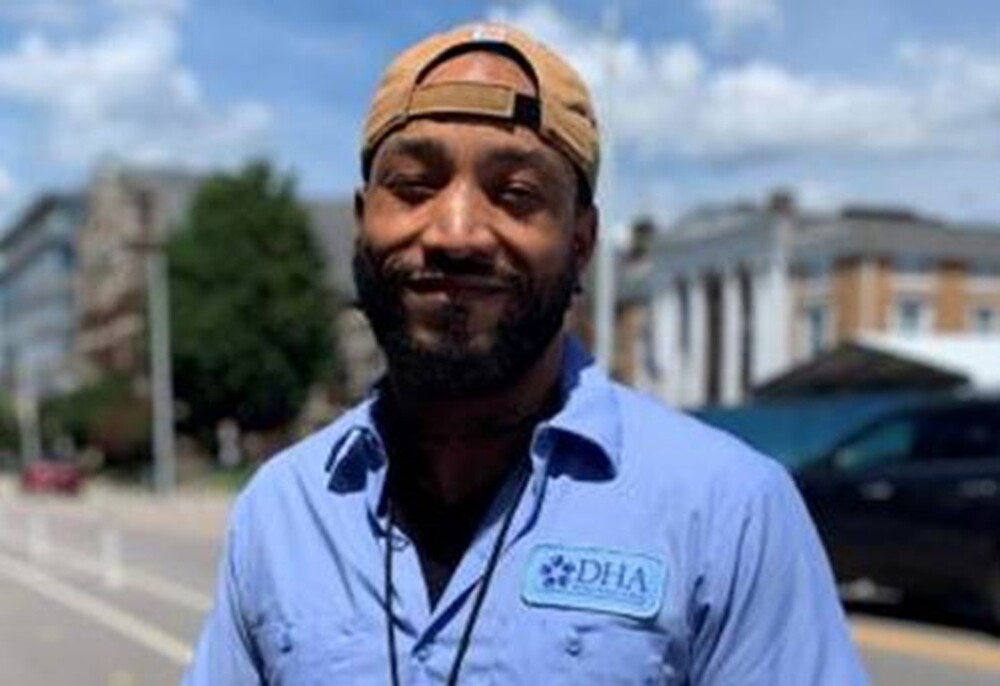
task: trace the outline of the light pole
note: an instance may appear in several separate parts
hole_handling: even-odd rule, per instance
[[[144,240],[133,245],[144,255],[147,286],[147,324],[149,333],[154,465],[153,483],[155,492],[164,495],[172,492],[176,484],[176,467],[169,311],[169,290],[164,245],[155,239],[152,218],[152,200],[148,192],[138,192],[137,201]]]

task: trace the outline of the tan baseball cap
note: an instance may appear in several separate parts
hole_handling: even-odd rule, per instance
[[[541,138],[566,156],[582,174],[592,193],[596,186],[599,163],[599,145],[597,123],[588,89],[575,70],[551,50],[521,31],[499,23],[463,25],[445,33],[430,36],[402,53],[387,68],[373,98],[364,126],[362,150],[362,174],[367,179],[374,152],[387,136],[413,119],[453,114],[497,119],[527,126],[536,131]],[[481,49],[499,53],[515,61],[536,84],[537,97],[527,95],[507,86],[469,81],[422,83],[423,78],[437,65],[458,54]]]

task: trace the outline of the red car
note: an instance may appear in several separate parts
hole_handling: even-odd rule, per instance
[[[75,495],[81,490],[84,476],[82,468],[78,464],[64,461],[44,460],[36,460],[22,470],[20,480],[21,489],[28,493],[61,493]]]

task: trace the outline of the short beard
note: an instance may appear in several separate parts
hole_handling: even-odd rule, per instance
[[[442,342],[432,348],[417,343],[411,336],[401,294],[410,271],[390,268],[380,261],[365,244],[357,243],[353,259],[353,274],[359,305],[369,321],[377,341],[385,353],[393,383],[436,399],[446,399],[482,395],[509,388],[522,378],[548,347],[562,328],[577,282],[574,266],[569,260],[556,278],[544,283],[536,283],[518,274],[504,276],[512,288],[512,301],[498,321],[490,349],[479,351],[470,349],[467,325],[471,306],[461,302],[451,303],[441,317]]]

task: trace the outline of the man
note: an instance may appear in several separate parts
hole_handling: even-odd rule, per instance
[[[519,31],[487,24],[432,37],[396,58],[381,82],[365,125],[355,270],[359,300],[388,359],[388,374],[365,402],[264,466],[234,506],[217,596],[186,681],[191,686],[234,684],[659,684],[703,686],[851,686],[866,682],[847,634],[824,554],[791,481],[778,465],[720,433],[609,381],[564,330],[564,317],[595,244],[597,214],[592,201],[599,163],[596,123],[585,85],[562,60]]]

